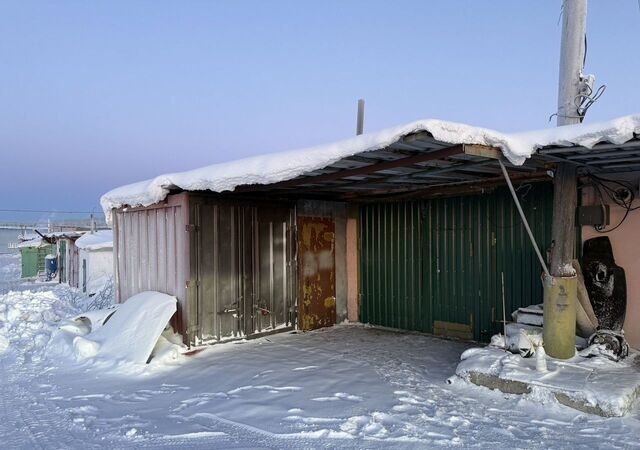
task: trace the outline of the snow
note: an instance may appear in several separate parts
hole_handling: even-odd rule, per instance
[[[605,357],[596,357],[586,358],[578,355],[568,360],[559,360],[546,356],[547,371],[536,370],[536,358],[525,358],[498,348],[489,346],[484,348],[472,348],[461,354],[461,361],[455,373],[466,380],[471,373],[481,373],[494,376],[504,380],[511,380],[524,383],[537,389],[537,395],[544,391],[549,395],[560,393],[594,407],[598,407],[611,416],[622,416],[632,407],[640,388],[640,353],[635,353],[626,359],[619,362],[615,362]]]
[[[93,233],[87,233],[77,239],[75,244],[79,249],[88,250],[95,250],[111,248],[113,247],[113,235],[112,230],[100,230]]]
[[[468,345],[417,335],[395,333],[362,326],[341,326],[302,334],[281,334],[255,340],[211,346],[195,356],[182,356],[172,363],[150,364],[140,373],[98,370],[93,366],[75,366],[69,363],[35,374],[25,367],[19,369],[23,378],[12,389],[21,393],[25,402],[14,409],[30,419],[28,431],[39,436],[38,444],[46,444],[45,437],[62,440],[71,448],[113,447],[182,448],[406,448],[460,447],[465,448],[527,448],[544,436],[546,448],[576,448],[588,442],[589,446],[622,447],[634,442],[640,429],[638,416],[622,419],[608,419],[577,413],[549,400],[542,406],[530,398],[500,395],[462,382],[449,385],[445,381],[453,372],[459,355]],[[12,417],[6,425],[0,424],[0,431],[10,443],[28,442],[28,437],[9,429]],[[33,401],[39,405],[31,412]],[[32,420],[29,414],[41,414]]]
[[[119,305],[113,305],[108,308],[84,312],[72,318],[69,322],[69,331],[76,334],[84,335],[96,330],[104,325],[104,324],[113,314]]]
[[[18,253],[9,253],[5,254],[0,254],[0,294],[5,293],[6,286],[16,283],[20,279],[21,273],[21,255]]]
[[[231,342],[202,348],[198,354],[163,354],[177,338],[165,329],[150,364],[100,364],[90,359],[77,361],[59,326],[90,308],[104,308],[106,304],[83,296],[76,290],[59,284],[23,283],[0,297],[1,335],[9,344],[0,357],[0,434],[3,448],[283,448],[415,449],[445,447],[476,448],[626,448],[636,445],[640,427],[640,411],[636,408],[625,418],[606,418],[579,413],[538,392],[523,396],[505,395],[458,380],[447,384],[468,344],[418,334],[393,332],[361,325],[343,325],[306,333],[282,333],[254,340]],[[6,264],[19,264],[19,259],[9,258]],[[103,311],[90,314],[92,317],[104,317]]]
[[[212,165],[184,172],[163,174],[155,178],[113,189],[102,196],[101,204],[109,221],[112,209],[124,206],[147,206],[164,200],[171,189],[178,188],[191,191],[206,190],[217,192],[229,191],[240,185],[259,184],[268,184],[291,179],[304,174],[327,166],[343,158],[383,148],[414,132],[427,131],[438,141],[453,144],[480,144],[499,148],[512,163],[520,165],[539,148],[552,145],[564,146],[579,145],[590,148],[599,142],[624,143],[640,132],[640,113],[594,124],[581,124],[521,133],[508,134],[484,128],[475,127],[463,124],[432,119],[422,120],[329,144],[303,149],[263,155]]]
[[[48,243],[44,241],[41,237],[35,237],[22,241],[15,246],[18,248],[35,248],[43,246],[49,245]]]

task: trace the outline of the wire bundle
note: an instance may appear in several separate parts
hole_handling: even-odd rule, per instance
[[[634,187],[629,183],[624,181],[618,180],[607,179],[591,173],[585,175],[590,180],[584,186],[592,186],[597,194],[604,210],[605,203],[612,202],[624,209],[625,212],[619,223],[615,227],[605,230],[605,225],[595,225],[594,229],[599,232],[604,233],[613,231],[620,227],[627,218],[630,212],[640,208],[640,206],[632,207],[635,198]]]

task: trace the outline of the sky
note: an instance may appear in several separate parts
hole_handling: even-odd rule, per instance
[[[560,35],[561,0],[529,1],[409,1],[304,0],[290,1],[115,1],[109,2],[0,0],[0,209],[99,211],[99,197],[111,188],[160,175],[261,153],[306,147],[351,137],[355,132],[357,99],[366,99],[365,133],[419,119],[434,118],[457,121],[507,132],[552,127],[549,117],[556,109]],[[589,1],[587,73],[596,74],[596,85],[607,84],[606,94],[588,111],[587,123],[640,112],[640,89],[636,88],[639,70],[640,8],[637,0],[593,0]],[[0,222],[17,215],[0,211]]]

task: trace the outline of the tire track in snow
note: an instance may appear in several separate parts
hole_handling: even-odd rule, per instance
[[[36,375],[17,363],[7,365],[7,357],[0,357],[0,376],[2,391],[0,402],[4,420],[0,425],[2,439],[0,446],[4,448],[18,449],[27,448],[31,449],[36,448],[46,449],[59,448],[98,448],[102,446],[94,441],[95,436],[89,435],[80,437],[73,431],[73,422],[65,411],[46,401],[40,391],[34,394],[31,390],[36,386]],[[20,368],[20,370],[10,370],[10,368]]]

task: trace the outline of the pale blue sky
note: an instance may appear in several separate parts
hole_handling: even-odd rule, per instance
[[[178,171],[253,154],[303,147],[353,136],[357,98],[367,99],[366,130],[371,131],[422,118],[441,118],[509,131],[549,127],[548,118],[555,110],[559,49],[560,0],[530,1],[186,1],[129,1],[109,2],[0,0],[0,208],[87,209],[98,206],[99,196],[110,188],[170,171]],[[640,67],[640,12],[637,0],[591,0],[589,5],[587,70],[608,86],[604,97],[589,111],[588,122],[640,111],[640,89],[636,86]]]

